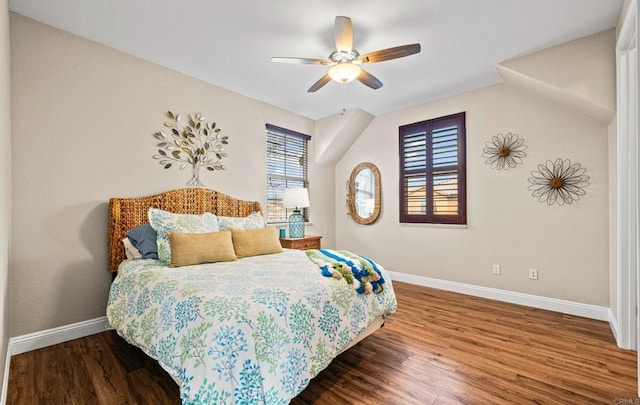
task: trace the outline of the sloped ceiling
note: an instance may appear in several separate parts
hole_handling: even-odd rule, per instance
[[[505,84],[540,97],[607,126],[614,116],[616,107],[615,73],[615,30],[611,29],[600,33],[572,41],[498,64],[496,68]]]
[[[314,120],[354,108],[378,115],[500,82],[495,65],[500,62],[614,27],[620,13],[623,0],[481,0],[395,0],[330,0],[315,2],[287,0],[189,0],[120,0],[98,1],[76,0],[11,0],[9,4],[12,11],[202,80],[283,108]],[[343,85],[332,82],[316,93],[305,92],[327,69],[321,66],[275,64],[269,61],[271,56],[291,56],[326,58],[334,48],[333,23],[336,15],[348,15],[353,19],[355,48],[362,53],[418,41],[422,46],[422,53],[402,59],[367,65],[367,69],[385,84],[381,89],[374,91],[356,82]]]
[[[315,136],[316,147],[315,158],[316,162],[321,163],[334,163],[339,160],[342,156],[353,144],[375,117],[372,115],[360,109],[352,109],[339,114],[327,117],[316,121]]]

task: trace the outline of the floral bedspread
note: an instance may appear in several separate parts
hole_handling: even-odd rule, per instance
[[[397,304],[390,280],[381,294],[361,295],[343,281],[322,276],[319,268],[308,259],[304,251],[286,249],[284,253],[245,258],[232,262],[172,268],[161,265],[158,260],[130,260],[123,263],[111,287],[107,309],[108,320],[121,336],[153,358],[179,382],[183,404],[286,404],[306,387],[310,379],[317,375],[343,349],[377,317],[395,312]],[[389,276],[380,265],[383,276],[389,281]]]

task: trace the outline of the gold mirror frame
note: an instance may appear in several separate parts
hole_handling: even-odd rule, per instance
[[[373,164],[369,162],[364,162],[357,165],[353,170],[347,185],[347,203],[350,216],[356,223],[366,225],[374,223],[379,217],[381,209],[381,200],[380,173],[377,167]],[[374,199],[374,208],[372,213],[369,217],[363,218],[358,212],[356,205],[355,187],[356,183],[356,178],[359,172],[364,169],[369,169],[371,172],[373,177]]]

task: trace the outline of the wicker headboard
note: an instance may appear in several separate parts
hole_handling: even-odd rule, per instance
[[[233,198],[214,190],[199,188],[187,188],[170,191],[153,196],[134,198],[111,198],[109,204],[109,224],[108,229],[109,251],[109,272],[116,272],[119,264],[126,258],[122,241],[130,229],[148,222],[148,209],[152,207],[176,213],[201,214],[205,212],[210,212],[216,215],[241,217],[247,216],[253,212],[262,212],[260,202],[246,201]]]

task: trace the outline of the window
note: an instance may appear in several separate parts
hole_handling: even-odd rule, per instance
[[[289,216],[293,213],[293,209],[285,209],[282,205],[282,200],[285,188],[308,187],[308,143],[310,136],[268,124],[266,126],[267,140],[267,223],[287,222]],[[301,212],[307,222],[308,220],[308,208],[303,208]]]
[[[466,224],[466,201],[465,112],[399,127],[400,181],[400,223]]]

